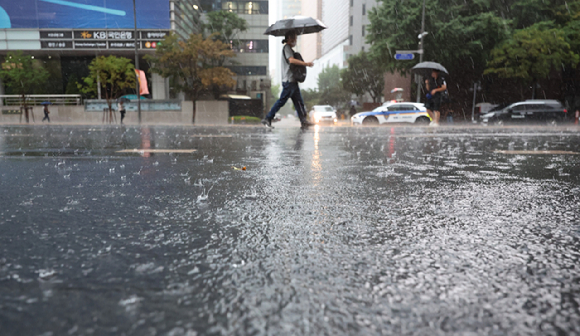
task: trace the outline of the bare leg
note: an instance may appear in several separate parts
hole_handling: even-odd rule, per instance
[[[438,111],[434,111],[434,116],[435,116],[434,120],[438,125],[440,117],[440,112]]]
[[[433,121],[434,121],[434,117],[433,112],[429,109],[427,109],[427,113],[432,120]]]

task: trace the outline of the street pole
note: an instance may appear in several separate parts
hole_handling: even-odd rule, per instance
[[[423,0],[422,15],[421,33],[420,34],[421,38],[420,39],[420,62],[423,62],[423,57],[424,49],[423,44],[425,25],[425,12],[426,0]],[[417,88],[416,101],[418,103],[420,102],[420,98],[421,88],[422,83],[420,82],[419,75],[416,75]]]
[[[138,43],[138,32],[137,28],[136,9],[135,0],[133,0],[134,18],[134,22],[135,30],[134,34],[135,52],[135,69],[139,71],[139,66]],[[140,125],[142,120],[141,115],[141,110],[140,87],[140,75],[137,71],[136,73],[137,79],[136,84],[137,98],[138,120],[138,121]]]

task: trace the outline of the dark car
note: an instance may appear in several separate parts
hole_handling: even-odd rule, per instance
[[[554,125],[564,122],[566,118],[567,111],[560,102],[553,100],[528,100],[526,101],[514,103],[504,108],[489,112],[481,116],[481,123],[485,125],[499,125],[519,123],[536,123]]]

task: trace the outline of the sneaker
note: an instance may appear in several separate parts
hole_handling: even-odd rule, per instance
[[[308,121],[301,121],[301,127],[305,127],[314,126],[315,124]]]
[[[264,126],[272,128],[271,123],[272,122],[271,119],[265,118],[260,122],[264,125]]]

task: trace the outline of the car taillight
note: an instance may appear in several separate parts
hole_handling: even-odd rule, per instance
[[[567,109],[564,109],[564,113],[567,113]]]

